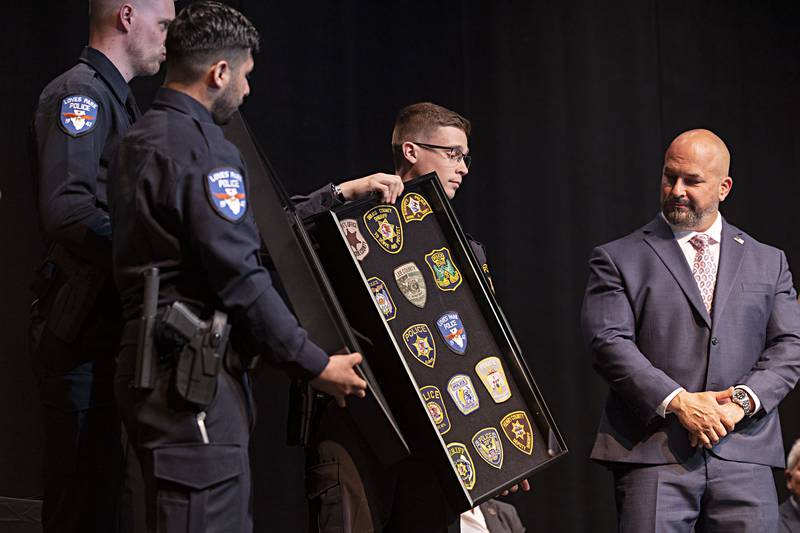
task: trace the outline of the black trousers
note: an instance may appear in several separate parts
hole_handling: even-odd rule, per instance
[[[248,451],[248,444],[254,416],[246,375],[234,376],[224,369],[218,375],[215,397],[205,410],[201,410],[178,395],[174,387],[174,365],[161,366],[153,391],[131,389],[130,384],[134,374],[136,346],[123,346],[119,357],[114,389],[124,424],[141,464],[144,481],[147,531],[162,533],[209,533],[250,532],[252,528],[250,505],[251,484]]]

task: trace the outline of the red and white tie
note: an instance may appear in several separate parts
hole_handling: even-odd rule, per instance
[[[710,316],[712,307],[717,270],[717,266],[711,251],[710,244],[715,241],[705,234],[696,234],[689,242],[695,248],[696,252],[692,267],[692,273],[700,291],[705,306]]]

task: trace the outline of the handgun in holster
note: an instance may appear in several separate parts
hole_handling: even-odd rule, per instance
[[[166,310],[160,322],[160,327],[164,330],[180,337],[185,343],[178,356],[175,375],[175,387],[180,396],[190,402],[202,407],[208,406],[213,399],[216,389],[216,379],[221,367],[227,346],[230,327],[227,323],[227,314],[216,310],[210,320],[206,321],[201,320],[185,305],[180,302],[173,302]]]

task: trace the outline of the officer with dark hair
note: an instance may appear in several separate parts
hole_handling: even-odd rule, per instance
[[[121,294],[126,323],[115,381],[115,392],[126,427],[134,443],[145,477],[148,530],[163,532],[246,532],[251,530],[248,443],[254,417],[247,373],[259,355],[331,396],[342,406],[347,395],[363,396],[366,385],[352,368],[362,360],[359,353],[329,356],[311,341],[272,286],[270,276],[259,262],[260,237],[249,208],[247,169],[238,150],[224,138],[220,125],[227,122],[249,92],[247,77],[254,65],[252,54],[259,48],[259,33],[241,13],[219,2],[201,1],[184,8],[170,26],[167,41],[167,77],[151,108],[122,141],[113,165],[116,177],[111,193],[114,275]],[[155,267],[161,271],[153,337],[139,327],[143,310],[143,276]],[[154,343],[157,361],[152,385],[137,378],[149,341]]]
[[[29,344],[44,412],[44,497],[42,515],[44,531],[112,532],[121,471],[120,423],[113,405],[113,374],[122,323],[118,296],[111,278],[111,233],[107,199],[108,165],[123,135],[140,114],[128,82],[134,77],[155,74],[164,58],[167,26],[175,15],[173,0],[126,2],[122,0],[91,0],[89,45],[84,49],[77,65],[54,79],[41,93],[31,128],[31,154],[37,206],[48,254],[36,272]]]

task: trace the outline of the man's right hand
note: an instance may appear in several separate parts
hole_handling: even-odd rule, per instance
[[[695,393],[684,391],[678,393],[668,406],[669,410],[677,416],[681,424],[690,433],[690,440],[710,448],[735,428],[735,422],[727,411],[719,404],[732,395],[732,388],[722,391],[711,391]]]
[[[335,398],[337,403],[341,407],[345,407],[345,396],[352,395],[363,398],[365,396],[366,382],[358,376],[353,367],[362,362],[362,357],[359,352],[342,355],[330,355],[328,363],[321,373],[310,382],[314,388]]]

